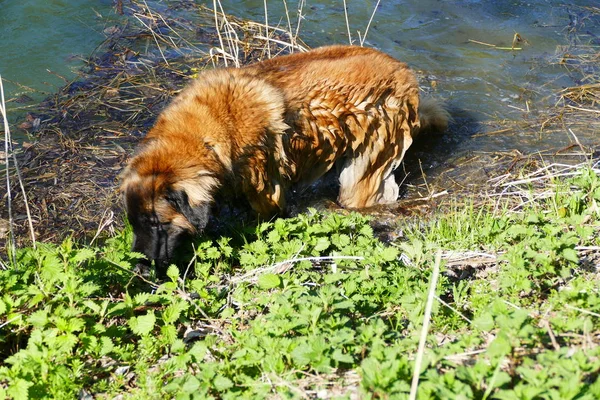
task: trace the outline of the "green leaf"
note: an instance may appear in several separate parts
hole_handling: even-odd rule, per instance
[[[156,322],[156,318],[153,311],[144,316],[132,317],[128,322],[131,329],[135,334],[142,336],[149,334],[153,329]]]
[[[165,343],[172,344],[177,338],[177,329],[172,325],[165,325],[161,327],[161,335],[163,338]]]
[[[33,327],[37,328],[41,328],[45,327],[48,323],[49,319],[48,318],[48,311],[46,310],[38,310],[30,315],[28,319],[28,323],[30,323]]]
[[[176,322],[179,318],[181,314],[181,313],[185,307],[180,303],[173,303],[166,307],[162,314],[162,318],[165,323],[172,323]]]
[[[312,351],[312,347],[307,343],[302,343],[295,347],[291,353],[292,358],[297,366],[303,367],[310,363],[312,359],[311,355]]]
[[[207,345],[203,342],[196,342],[188,352],[195,360],[198,363],[202,362],[207,353],[208,349]]]
[[[318,241],[315,244],[314,249],[317,254],[321,254],[324,251],[328,249],[330,245],[330,241],[328,238],[324,237],[320,237],[316,240]]]
[[[220,375],[216,377],[215,376],[214,382],[213,380],[214,385],[217,390],[222,392],[230,388],[234,385],[232,381],[228,378]]]
[[[490,331],[494,326],[494,320],[492,314],[488,313],[483,313],[475,318],[473,321],[474,325],[479,329],[483,331]]]
[[[179,277],[179,269],[174,265],[172,264],[168,267],[167,272],[167,276],[174,282],[176,282]]]
[[[195,376],[191,375],[186,375],[184,383],[181,387],[181,391],[184,393],[189,394],[195,393],[200,387],[200,382]]]
[[[563,257],[568,261],[570,261],[574,263],[578,263],[579,259],[578,254],[576,250],[572,248],[565,248],[562,252]]]
[[[399,255],[399,251],[397,248],[388,246],[383,249],[380,253],[381,256],[384,261],[389,261],[387,262],[393,261],[397,259]]]
[[[9,398],[12,398],[14,400],[27,400],[29,397],[29,393],[28,391],[29,387],[33,386],[33,382],[30,382],[20,378],[16,378],[16,379],[9,383],[7,391]]]
[[[333,309],[349,309],[354,308],[355,304],[354,305],[354,301],[350,300],[346,300],[338,302],[337,302],[333,304]]]
[[[114,347],[114,345],[110,337],[102,336],[100,339],[101,344],[100,355],[106,355],[113,351]]]
[[[510,342],[508,340],[504,335],[500,334],[495,338],[489,346],[487,350],[487,354],[491,357],[503,356],[509,354],[512,349]]]
[[[259,275],[258,281],[257,283],[260,288],[265,289],[272,289],[280,286],[281,282],[280,276],[276,274],[270,273],[266,273],[260,276]]]
[[[348,364],[352,364],[354,363],[354,359],[351,355],[347,354],[345,354],[340,350],[342,349],[337,349],[333,352],[332,357],[333,359],[339,362]]]
[[[95,257],[96,253],[95,251],[89,248],[85,248],[78,250],[74,257],[70,258],[73,263],[79,263],[90,259],[94,257]]]
[[[147,302],[150,297],[150,293],[139,293],[135,295],[133,299],[133,303],[136,305],[143,305]]]

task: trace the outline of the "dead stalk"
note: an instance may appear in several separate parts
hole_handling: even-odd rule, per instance
[[[268,31],[269,26],[268,17],[268,13],[267,0],[264,0],[264,4],[265,22],[265,35],[268,39],[269,35],[269,29]],[[268,58],[271,58],[270,47],[270,46],[267,39],[267,47],[266,45],[267,50],[267,54]]]
[[[346,0],[343,0],[343,4],[344,10],[345,19],[349,44],[352,45],[352,39],[350,31],[349,19],[348,16]]]
[[[375,14],[379,6],[381,0],[378,0],[374,8],[370,18],[369,20],[363,36],[361,37],[360,42],[360,43],[361,48],[364,44],[364,40],[365,41],[368,34],[369,29],[372,22]]]
[[[414,400],[416,399],[420,373],[426,342],[431,317],[431,313],[435,296],[435,292],[439,275],[442,253],[439,249],[436,255],[435,262],[432,273],[428,295],[423,319],[423,323],[415,363],[413,374],[409,399]]]
[[[33,248],[36,249],[36,238],[27,196],[24,185],[23,180],[14,149],[12,147],[12,139],[10,134],[10,130],[7,117],[7,112],[2,78],[0,75],[0,113],[2,114],[5,137],[5,145],[7,192],[9,215],[9,220],[12,250],[11,255],[14,261],[16,246],[14,235],[11,198],[9,166],[9,151],[12,155],[13,162],[19,184],[23,197]]]

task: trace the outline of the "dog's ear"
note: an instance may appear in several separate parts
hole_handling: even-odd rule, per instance
[[[173,207],[179,212],[184,215],[187,220],[199,231],[203,230],[206,226],[208,222],[210,210],[210,204],[205,204],[197,206],[190,206],[189,199],[187,193],[183,190],[173,190],[168,192],[166,198]]]

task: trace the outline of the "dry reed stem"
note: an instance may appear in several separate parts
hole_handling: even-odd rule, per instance
[[[346,26],[349,43],[351,45],[353,44],[352,37],[351,37],[349,21],[346,0],[343,0],[344,13]]]
[[[442,253],[439,249],[436,256],[431,278],[430,279],[430,285],[423,318],[423,323],[417,352],[415,362],[409,397],[410,400],[416,400],[420,374],[429,326],[431,318],[431,313],[435,296],[435,292],[439,275]]]
[[[363,46],[369,31],[369,29],[374,18],[376,12],[379,6],[381,0],[377,0],[377,2],[374,8],[369,20],[363,36],[361,37],[360,38],[360,44],[361,48]],[[360,32],[359,35],[360,37]]]
[[[0,75],[0,113],[2,114],[5,139],[5,160],[7,192],[7,197],[9,213],[10,234],[11,236],[10,240],[12,249],[11,254],[14,263],[15,262],[16,244],[14,236],[14,230],[12,225],[14,222],[12,215],[12,202],[10,180],[9,152],[11,153],[13,160],[14,168],[17,174],[18,181],[23,197],[24,206],[25,206],[30,236],[32,241],[32,245],[35,250],[36,246],[36,237],[29,207],[27,194],[25,189],[21,172],[17,158],[12,145],[12,140],[10,132],[10,128],[8,122],[6,104],[2,78]]]
[[[355,260],[357,261],[364,260],[364,257],[356,256],[325,256],[321,257],[308,257],[294,258],[276,263],[270,266],[257,268],[239,276],[230,277],[229,282],[234,285],[246,282],[255,283],[260,275],[267,273],[275,273],[279,274],[287,272],[294,264],[305,261],[316,262],[334,262],[337,260]]]

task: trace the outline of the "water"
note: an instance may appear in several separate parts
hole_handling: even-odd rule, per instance
[[[1,0],[0,5],[0,72],[4,80],[6,99],[19,98],[19,102],[13,101],[8,103],[12,122],[22,114],[14,110],[26,108],[40,101],[74,78],[88,56],[105,38],[103,31],[115,17],[111,0]]]

